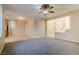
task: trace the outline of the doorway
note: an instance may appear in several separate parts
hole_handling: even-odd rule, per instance
[[[16,26],[16,22],[14,21],[5,20],[5,38],[12,36],[15,28]]]

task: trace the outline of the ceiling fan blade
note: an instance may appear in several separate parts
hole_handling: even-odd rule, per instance
[[[49,11],[49,13],[54,13],[54,11]]]
[[[46,9],[50,7],[50,5],[48,4],[44,4],[43,3],[42,8]]]
[[[48,9],[51,9],[55,7],[52,6]]]

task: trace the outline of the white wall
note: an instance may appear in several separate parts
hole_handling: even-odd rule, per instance
[[[15,23],[16,21],[16,26],[14,30],[13,31],[13,35],[16,36],[14,35],[19,35],[26,34],[26,22],[21,20],[16,20]]]
[[[48,20],[47,23],[47,37],[50,37],[55,38],[55,30],[56,32],[55,26],[56,28],[55,24],[55,20],[51,19],[52,20]]]
[[[30,35],[31,37],[32,35],[32,33],[34,29],[34,20],[32,19],[33,20],[30,19],[26,21],[26,34]]]
[[[58,33],[57,31],[56,35],[56,39],[57,38],[70,41],[79,43],[79,10],[75,10],[77,11],[74,11],[70,13],[62,15],[63,16],[65,16],[69,15],[70,17],[70,31],[68,31],[64,33]],[[61,16],[57,16],[60,17],[61,17]]]
[[[39,18],[34,18],[36,19],[31,19],[27,20],[26,27],[26,34],[30,34],[28,35],[32,36],[32,38],[44,37],[45,35],[45,21]]]
[[[39,18],[38,18],[34,20],[34,26],[33,30],[32,35],[33,38],[44,37],[45,35],[44,31],[45,33],[45,25],[44,20],[43,20]]]
[[[45,25],[45,21],[47,20],[40,19],[40,24],[41,22],[40,29],[41,29],[40,34],[41,37],[45,37],[45,33],[46,35],[45,30],[46,30]]]
[[[0,38],[0,54],[5,44],[3,36],[3,32],[2,35]],[[3,24],[3,15],[2,10],[2,6],[0,4],[0,21],[1,19]],[[2,26],[3,26],[3,25],[2,24]]]
[[[40,19],[35,19],[34,22],[34,28],[32,33],[32,37],[35,38],[37,38],[41,36],[41,28],[40,24],[41,26]]]

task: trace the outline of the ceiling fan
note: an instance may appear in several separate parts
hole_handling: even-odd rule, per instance
[[[47,13],[54,13],[53,9],[54,7],[49,4],[45,4],[41,5],[40,9],[45,16]],[[39,13],[41,13],[40,11]]]

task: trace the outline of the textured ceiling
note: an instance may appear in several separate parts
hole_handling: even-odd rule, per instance
[[[4,8],[6,12],[5,11],[6,15],[10,15],[12,17],[22,16],[23,17],[26,19],[32,18],[31,19],[38,17],[42,17],[43,16],[41,12],[39,15],[40,10],[39,9],[41,5],[42,4],[7,4],[9,5],[4,5],[5,8]],[[77,4],[53,4],[55,5],[51,4],[54,6],[54,13],[52,14],[48,14],[46,17],[48,18],[56,16],[62,14],[75,10],[79,9],[79,5]]]

